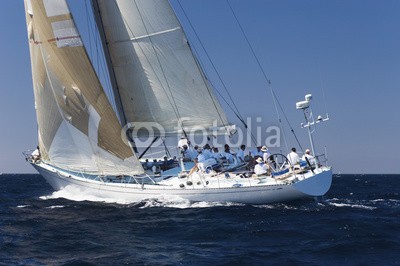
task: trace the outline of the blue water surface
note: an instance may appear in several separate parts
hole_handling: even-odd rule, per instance
[[[66,199],[53,191],[40,175],[2,175],[0,179],[0,265],[275,265],[400,265],[400,175],[343,175],[334,177],[332,188],[325,197],[317,201],[312,198],[288,203],[261,205],[206,203],[192,203],[183,201],[153,200],[121,204],[88,201]]]

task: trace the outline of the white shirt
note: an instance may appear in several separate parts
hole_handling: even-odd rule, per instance
[[[40,156],[40,152],[39,149],[35,149],[37,150],[34,150],[32,154],[31,153],[32,157],[39,157]]]
[[[288,159],[291,164],[291,165],[295,165],[299,163],[300,162],[300,158],[298,154],[292,151],[293,152],[290,152],[287,156]]]
[[[183,149],[184,144],[185,145],[189,147],[188,142],[189,141],[185,138],[181,139],[178,141],[178,147],[182,149]]]
[[[307,161],[306,159],[306,157],[311,165],[315,165],[315,159],[312,155],[308,154],[304,154],[302,158],[302,160]]]
[[[255,174],[259,175],[264,174],[267,172],[267,168],[266,164],[262,163],[260,164],[259,162],[256,166],[255,164],[254,170]]]
[[[263,152],[263,158],[264,162],[267,162],[269,157],[270,157],[271,153],[270,155],[269,151],[265,151],[267,152]]]

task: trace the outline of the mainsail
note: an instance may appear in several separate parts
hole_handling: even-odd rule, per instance
[[[48,162],[55,166],[73,171],[82,171],[97,174],[143,174],[143,168],[124,139],[121,126],[108,100],[91,64],[65,0],[25,0],[25,6],[31,57],[32,71],[36,111],[37,115],[39,142],[43,160]]]
[[[183,30],[168,0],[92,0],[95,11],[96,20],[103,35],[103,45],[112,64],[110,72],[115,75],[116,85],[114,91],[118,102],[120,102],[124,117],[123,121],[134,124],[139,122],[150,123],[156,123],[162,127],[166,135],[182,132],[192,132],[199,128],[208,130],[215,128],[228,126],[228,121],[212,89],[201,68],[193,55]]]

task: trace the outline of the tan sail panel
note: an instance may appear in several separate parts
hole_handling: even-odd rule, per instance
[[[72,170],[82,170],[88,172],[96,172],[108,174],[125,172],[130,173],[142,173],[143,169],[126,141],[120,125],[91,64],[65,0],[40,0],[26,2],[28,31],[30,43],[33,78],[40,138],[43,148],[48,155],[48,159],[54,164],[61,167],[67,167]]]

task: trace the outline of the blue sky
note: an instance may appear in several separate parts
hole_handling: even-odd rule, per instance
[[[303,117],[294,107],[295,102],[303,99],[306,93],[313,93],[315,102],[314,112],[323,114],[328,111],[332,121],[319,127],[316,142],[320,148],[326,146],[331,164],[334,168],[334,172],[351,173],[400,173],[400,163],[398,154],[400,149],[400,121],[398,108],[400,99],[400,1],[394,0],[375,1],[365,0],[336,1],[306,0],[301,1],[289,0],[272,1],[264,0],[229,0],[245,31],[294,129],[307,147],[306,132],[299,127]],[[1,38],[0,61],[0,110],[1,138],[0,172],[33,172],[32,168],[24,162],[21,152],[36,146],[37,138],[29,54],[24,14],[23,1],[6,0],[1,2],[0,15],[0,34]],[[270,94],[259,68],[237,25],[225,0],[182,0],[180,1],[234,99],[244,117],[262,116],[264,125],[276,124],[277,120]],[[70,0],[71,9],[78,11],[75,16],[82,35],[86,32],[84,1]],[[204,54],[200,52],[200,56],[211,79],[217,87],[221,88]],[[188,26],[176,0],[171,0],[184,26]],[[189,38],[195,48],[201,50],[192,32],[188,29]],[[289,146],[296,146],[293,138],[288,135]],[[237,122],[228,109],[227,115],[233,122]]]

